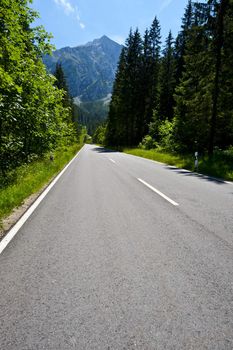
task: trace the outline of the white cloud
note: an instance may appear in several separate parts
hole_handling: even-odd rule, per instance
[[[70,14],[75,12],[75,9],[68,0],[54,0],[56,4],[57,4],[63,8],[65,13],[65,14],[70,15]]]
[[[76,6],[75,8],[76,18],[78,22],[81,29],[85,29],[86,26],[85,25],[82,21],[79,13],[78,7]]]
[[[65,14],[69,16],[70,15],[74,15],[76,18],[78,22],[81,29],[85,29],[86,26],[85,25],[81,20],[78,8],[77,6],[73,6],[68,0],[54,0],[54,2],[58,5],[63,8]]]
[[[159,10],[160,13],[166,9],[171,3],[173,0],[164,0],[164,2],[163,0]]]

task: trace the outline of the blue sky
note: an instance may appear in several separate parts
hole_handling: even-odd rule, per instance
[[[42,24],[48,32],[52,33],[54,37],[52,43],[58,48],[69,46],[73,47],[87,42],[105,35],[122,44],[128,35],[130,27],[134,28],[138,27],[141,33],[144,33],[145,29],[150,26],[156,14],[161,24],[163,40],[167,35],[170,29],[172,30],[174,37],[180,29],[181,22],[181,18],[188,0],[34,0],[32,7],[40,13],[40,20],[35,24]]]

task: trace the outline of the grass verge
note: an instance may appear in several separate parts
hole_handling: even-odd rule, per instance
[[[26,198],[42,189],[54,176],[58,174],[61,170],[74,156],[77,152],[83,145],[76,144],[72,146],[59,148],[55,150],[53,154],[55,159],[51,162],[49,155],[47,155],[42,159],[26,165],[20,167],[14,171],[14,181],[9,185],[0,189],[0,225],[3,218],[7,217],[12,211],[16,207],[20,206]]]
[[[226,180],[233,181],[233,155],[226,152],[217,152],[211,159],[207,156],[201,157],[199,160],[199,165],[198,172],[202,174],[207,175]],[[146,150],[135,148],[131,149],[123,149],[123,152],[129,154],[153,160],[177,167],[178,168],[183,168],[194,172],[194,156],[189,155],[185,156],[175,154],[167,153],[155,150]]]

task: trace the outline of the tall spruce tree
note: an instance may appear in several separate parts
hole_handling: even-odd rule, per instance
[[[209,130],[212,108],[212,94],[214,77],[213,66],[213,57],[211,53],[211,45],[212,39],[207,27],[206,28],[207,20],[203,14],[199,5],[194,12],[194,22],[189,30],[186,42],[186,47],[184,59],[185,66],[180,83],[176,90],[175,98],[176,102],[175,115],[175,137],[181,151],[195,151],[197,141],[200,150],[204,151],[208,146]]]
[[[126,62],[126,71],[127,93],[127,98],[128,106],[127,111],[129,122],[128,121],[129,128],[127,134],[127,145],[137,145],[140,141],[142,137],[142,133],[141,126],[143,122],[144,103],[143,99],[143,95],[141,90],[142,86],[141,74],[142,70],[142,39],[137,28],[133,35],[132,40],[127,49]]]
[[[147,134],[151,124],[155,125],[154,132],[156,135],[158,126],[160,122],[159,115],[158,115],[160,95],[159,82],[160,69],[161,41],[160,25],[157,17],[155,17],[148,33],[147,30],[144,37],[144,68],[146,80],[144,84],[145,88],[145,96],[144,101],[145,105],[144,120],[144,135]]]
[[[152,112],[153,110],[158,108],[159,102],[159,78],[160,64],[161,42],[161,30],[159,22],[156,16],[151,26],[149,33],[149,60],[151,65],[150,69],[151,73],[151,78],[148,85],[149,85],[149,99],[150,97],[151,104],[149,112],[150,114],[149,118],[151,119],[152,117]]]
[[[189,35],[189,31],[191,28],[193,24],[194,17],[192,1],[190,0],[189,0],[187,5],[185,11],[184,15],[182,19],[181,31],[179,33],[176,39],[175,46],[176,68],[176,84],[178,84],[179,83],[183,73],[185,64],[184,59],[187,41]]]
[[[116,74],[116,76],[113,87],[112,97],[109,110],[107,122],[106,135],[106,144],[114,146],[124,145],[125,141],[127,137],[128,124],[128,120],[126,116],[125,108],[126,100],[125,101],[126,93],[125,80],[126,72],[125,74],[126,66],[126,49],[123,47],[120,57]],[[129,35],[132,35],[131,31]]]
[[[142,68],[142,84],[141,89],[142,93],[142,97],[144,105],[143,122],[141,126],[143,136],[147,134],[148,132],[148,126],[151,120],[152,116],[152,89],[151,87],[152,83],[151,68],[152,64],[151,49],[150,42],[149,31],[147,28],[144,35],[143,46]]]
[[[215,142],[219,147],[224,149],[228,147],[233,144],[233,64],[232,66],[233,58],[233,1],[229,1],[225,11],[223,27],[223,37],[222,58],[220,81],[220,88],[218,100],[218,117],[216,121],[216,125]]]
[[[55,86],[60,90],[62,90],[63,96],[63,104],[64,108],[67,108],[68,114],[68,118],[67,122],[69,122],[69,123],[74,121],[74,109],[73,100],[69,93],[69,91],[67,83],[63,69],[61,63],[57,63],[56,66],[55,70],[54,75],[56,79],[55,82]]]
[[[216,130],[218,113],[218,109],[220,90],[220,84],[222,68],[222,59],[224,40],[224,26],[225,18],[229,5],[229,0],[221,0],[219,4],[214,0],[210,0],[208,5],[214,5],[216,9],[217,14],[214,28],[214,32],[213,51],[215,57],[214,68],[214,75],[215,73],[213,92],[213,103],[211,121],[210,128],[209,145],[208,152],[211,156],[213,153],[215,142]]]
[[[110,109],[108,118],[107,135],[107,141],[109,144],[120,145],[137,145],[142,136],[141,126],[144,107],[141,90],[141,80],[142,58],[142,41],[138,29],[133,33],[131,29],[128,39],[127,37],[125,48],[122,51],[119,64],[113,91],[112,101],[110,105]]]
[[[163,55],[161,61],[160,84],[160,95],[159,112],[159,116],[161,120],[167,119],[171,121],[173,118],[174,99],[173,97],[176,83],[175,78],[175,64],[173,39],[171,31],[170,31],[166,41],[165,49],[163,51]]]

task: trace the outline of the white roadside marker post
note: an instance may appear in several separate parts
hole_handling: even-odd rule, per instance
[[[198,171],[199,162],[198,157],[198,152],[195,152],[195,171],[199,172]]]

